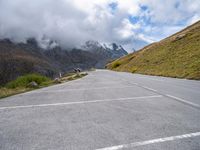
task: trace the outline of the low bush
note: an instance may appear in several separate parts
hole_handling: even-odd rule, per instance
[[[112,67],[113,69],[119,67],[121,64],[122,63],[116,62],[112,65]]]
[[[137,71],[137,67],[132,67],[131,70],[132,73],[135,73]]]
[[[29,84],[29,83],[34,81],[35,82],[39,85],[40,85],[45,82],[50,81],[50,79],[44,76],[37,74],[29,74],[27,75],[21,76],[17,78],[17,79],[6,84],[6,87],[9,88],[25,87]]]
[[[77,79],[87,75],[87,73],[80,73],[78,74],[74,74],[70,76],[64,77],[58,80],[60,82],[55,82],[55,80],[52,80],[44,76],[37,74],[30,74],[18,77],[17,79],[8,83],[3,87],[0,86],[0,99],[6,97],[17,94],[33,90],[39,88],[46,87],[48,86],[57,84],[66,82],[68,81]],[[28,86],[31,82],[35,82],[39,85],[36,88],[32,87],[28,87]]]

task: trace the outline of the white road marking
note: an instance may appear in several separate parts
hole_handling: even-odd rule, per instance
[[[122,80],[129,83],[130,84],[135,85],[141,87],[145,89],[147,89],[154,92],[157,92],[157,90],[150,88],[146,86],[139,85],[138,83],[133,83],[126,80]]]
[[[171,98],[179,102],[183,103],[187,105],[189,105],[196,108],[200,109],[200,105],[189,101],[187,100],[185,100],[181,98],[177,97],[167,94],[163,94],[154,89],[150,88],[146,86],[143,86],[137,85],[143,88],[157,93],[158,94]]]
[[[138,85],[138,83],[132,83],[130,84],[137,85]]]
[[[115,89],[128,88],[135,87],[133,86],[127,86],[115,87],[105,86],[107,87],[103,87],[89,88],[79,88],[81,89],[76,88],[72,89],[58,90],[49,90],[47,91],[43,90],[33,92],[35,93],[45,93],[43,92],[48,93],[53,92],[57,93],[58,92],[73,91],[79,91],[92,90],[107,89]]]
[[[95,150],[118,150],[123,149],[127,148],[125,149],[130,148],[128,149],[135,147],[147,145],[158,143],[162,143],[164,142],[177,140],[189,138],[200,136],[200,132],[195,132],[197,133],[192,133],[181,135],[174,136],[162,138],[155,139],[146,141],[132,143],[128,144],[120,145],[109,147],[97,149]]]
[[[118,84],[122,84],[120,83],[124,84],[121,82],[117,82],[119,81],[113,82],[114,81],[110,82],[95,82],[95,85],[100,84],[110,84],[112,85],[115,84],[113,85]],[[88,83],[78,82],[74,81],[73,83],[69,83],[68,85],[93,85],[93,83]],[[65,83],[67,83],[66,81]]]
[[[150,79],[149,80],[159,81],[163,82],[164,81],[163,77],[162,79],[157,79],[150,77],[142,77],[141,75],[136,78]]]
[[[200,108],[200,105],[193,103],[189,101],[185,100],[181,98],[170,95],[166,94],[166,96],[175,100],[183,103],[197,108]]]
[[[146,86],[140,86],[151,91],[156,92],[157,92],[157,90],[150,88]]]
[[[31,105],[18,106],[14,106],[0,107],[0,110],[10,109],[25,108],[41,107],[54,106],[70,105],[80,104],[95,103],[104,102],[119,101],[131,100],[138,99],[156,98],[164,97],[161,95],[152,95],[154,96],[150,96],[134,97],[125,98],[111,99],[96,100],[86,101],[71,102],[63,103],[57,103],[47,104]]]

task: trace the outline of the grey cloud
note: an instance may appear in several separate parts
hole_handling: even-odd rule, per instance
[[[25,42],[26,39],[30,37],[35,37],[39,42],[45,37],[58,41],[62,46],[73,48],[72,47],[81,45],[88,40],[96,40],[100,42],[122,42],[118,44],[123,44],[124,39],[120,40],[120,36],[116,40],[116,35],[113,29],[119,27],[124,17],[127,17],[127,13],[118,11],[114,14],[111,9],[107,6],[103,5],[95,5],[90,9],[91,13],[83,10],[77,7],[72,1],[68,0],[29,0],[31,1],[23,0],[0,0],[0,38],[9,38],[17,42]],[[130,41],[132,39],[127,39]]]
[[[163,1],[159,0],[142,0],[138,1],[128,0],[72,0],[74,1],[68,0],[0,0],[0,38],[9,38],[17,42],[21,42],[30,37],[35,37],[39,42],[46,37],[56,41],[62,46],[71,48],[81,45],[86,41],[91,40],[95,40],[104,43],[116,42],[130,49],[134,48],[138,49],[147,44],[152,39],[158,40],[171,34],[175,29],[179,29],[178,23],[182,20],[188,22],[188,17],[193,18],[190,22],[199,18],[200,14],[199,4],[199,0],[194,0],[194,2],[190,4],[190,0],[171,0],[167,1],[164,7],[160,7],[163,5]],[[141,19],[135,24],[132,22],[124,22],[125,18],[127,21],[130,15],[135,15]],[[148,13],[138,9],[140,5],[147,5],[148,9]],[[170,26],[172,31],[160,33],[162,28]],[[109,3],[114,2],[121,6],[116,6],[115,10],[109,7]],[[177,1],[181,3],[179,5],[175,10],[174,6]],[[149,18],[150,22],[149,24],[146,23],[144,17]],[[188,24],[185,22],[185,25],[181,25],[181,28]],[[169,13],[173,13],[173,15],[169,15]],[[135,27],[139,24],[139,28]],[[46,40],[41,43],[44,44]],[[130,14],[131,11],[134,14]],[[169,23],[165,25],[167,21]]]
[[[73,46],[83,40],[88,38],[87,32],[82,31],[82,27],[84,19],[88,16],[80,10],[79,10],[68,1],[58,0],[57,1],[53,0],[41,0],[43,1],[37,0],[32,1],[22,0],[14,0],[16,1],[8,0],[0,0],[0,34],[1,38],[10,38],[17,42],[21,41],[25,41],[26,38],[30,37],[34,37],[39,40],[45,35],[45,36],[55,40],[59,41],[62,45]]]

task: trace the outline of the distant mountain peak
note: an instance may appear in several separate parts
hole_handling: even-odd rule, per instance
[[[27,44],[37,48],[38,46],[39,48],[39,45],[36,39],[34,38],[28,38],[26,41]]]
[[[86,41],[85,44],[85,45],[90,46],[95,46],[93,45],[100,47],[101,47],[101,45],[98,41],[88,40],[90,41]]]
[[[97,41],[89,40],[91,41],[86,41],[84,45],[81,46],[81,49],[88,51],[95,51],[95,50],[103,48],[101,44]]]
[[[82,44],[81,49],[88,51],[94,51],[102,49],[100,50],[104,51],[108,51],[113,52],[117,51],[122,54],[119,55],[123,56],[128,54],[126,50],[120,45],[118,45],[115,43],[107,44],[105,43],[101,44],[97,41],[87,41],[83,46]]]
[[[59,43],[58,45],[57,41],[51,39],[46,37],[46,36],[42,38],[38,40],[37,40],[34,38],[28,38],[26,41],[27,44],[32,46],[41,48],[46,50],[56,48],[54,47],[59,47]]]

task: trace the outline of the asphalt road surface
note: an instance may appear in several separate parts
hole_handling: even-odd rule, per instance
[[[14,96],[0,100],[0,150],[7,150],[98,150],[119,150],[123,149],[146,150],[200,150],[200,82],[181,79],[168,78],[116,72],[104,70],[98,70],[89,73],[89,75],[81,79],[62,84],[49,87]]]

